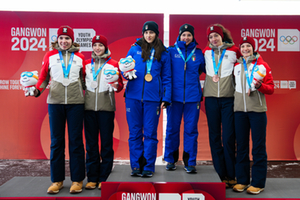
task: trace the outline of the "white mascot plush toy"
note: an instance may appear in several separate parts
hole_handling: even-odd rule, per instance
[[[119,77],[119,73],[118,68],[112,67],[114,66],[110,66],[106,68],[103,73],[105,76],[105,80],[108,84],[109,90],[109,92],[116,91],[118,90],[111,85],[115,83],[116,83]]]
[[[251,84],[251,89],[252,91],[255,90],[255,85],[257,82],[258,81],[263,79],[266,75],[266,68],[262,65],[258,65],[260,66],[256,66],[254,69],[253,76],[253,80]]]
[[[26,72],[28,71],[21,73],[21,75],[20,82],[23,87],[23,89],[25,92],[25,96],[34,96],[35,87],[34,87],[38,80],[38,71]]]
[[[129,56],[125,58],[121,58],[119,62],[119,67],[120,69],[123,73],[126,78],[127,76],[129,80],[132,80],[137,78],[136,73],[135,75],[136,70],[134,69],[135,67],[135,60],[130,56]]]

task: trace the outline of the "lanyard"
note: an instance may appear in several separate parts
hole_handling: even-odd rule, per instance
[[[256,67],[257,63],[258,58],[257,60],[256,58],[256,61],[252,69],[250,79],[249,76],[247,68],[247,65],[245,60],[243,57],[243,62],[246,78],[247,82],[249,86],[249,88],[251,88],[251,84],[253,80],[253,76],[254,68]]]
[[[148,58],[146,65],[147,63],[147,74],[150,74],[151,69],[153,61],[155,51],[153,47],[151,50],[151,52],[150,61]]]
[[[65,63],[66,62],[64,62],[62,53],[63,52],[59,51],[60,60],[61,62],[64,75],[64,78],[68,78],[71,67],[73,60],[74,56],[74,52],[71,53],[70,59],[68,65],[67,69]]]
[[[213,63],[215,76],[216,75],[218,74],[218,71],[224,56],[226,51],[226,50],[225,48],[222,52],[221,56],[218,63],[218,66],[216,66],[215,56],[214,53],[213,49],[212,51],[212,57]]]
[[[196,49],[196,47],[194,48],[187,58],[188,59],[185,59],[180,49],[177,44],[177,42],[175,45],[178,52],[186,64],[190,58],[191,58],[194,53]]]
[[[95,66],[94,59],[91,59],[92,72],[93,76],[93,80],[96,81],[98,75],[101,70],[104,66],[111,58],[110,58],[103,64],[102,65],[102,66],[98,68],[97,72],[95,74]]]

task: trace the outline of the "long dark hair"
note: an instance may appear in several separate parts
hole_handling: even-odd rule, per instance
[[[147,42],[144,38],[144,37],[141,38],[142,42],[141,46],[142,50],[142,54],[141,57],[142,57],[144,62],[150,58],[151,51],[152,47],[154,48],[155,52],[154,58],[158,60],[156,61],[160,61],[161,59],[161,55],[163,51],[167,51],[166,50],[161,40],[156,35],[154,40],[151,44]]]
[[[223,26],[224,25],[219,24],[215,24],[212,26],[218,26],[222,29],[223,33],[223,42],[225,42],[232,43],[233,41],[230,31]]]

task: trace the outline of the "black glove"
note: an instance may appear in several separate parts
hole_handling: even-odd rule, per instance
[[[170,103],[166,101],[162,101],[161,105],[164,104],[164,107],[167,108],[167,106],[168,106],[172,103]]]

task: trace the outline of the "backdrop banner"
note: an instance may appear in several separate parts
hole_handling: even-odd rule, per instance
[[[96,34],[105,35],[108,39],[108,46],[112,53],[112,58],[118,60],[125,57],[131,45],[142,36],[142,27],[145,21],[156,21],[159,26],[160,33],[159,37],[163,40],[164,14],[88,13],[36,12],[10,12],[2,11],[0,15],[0,28],[1,34],[0,41],[2,45],[0,52],[0,107],[1,111],[0,122],[0,159],[50,159],[50,132],[46,100],[48,93],[47,89],[39,98],[25,97],[19,80],[22,72],[36,70],[40,72],[43,57],[48,50],[51,42],[56,40],[56,31],[62,25],[68,25],[74,29],[75,41],[81,45],[81,51],[87,59],[91,56],[92,46],[91,39]],[[254,37],[257,46],[256,50],[271,67],[275,85],[275,91],[273,95],[266,97],[268,109],[267,146],[268,160],[300,160],[300,129],[298,116],[300,93],[297,87],[298,75],[300,71],[298,58],[300,49],[299,32],[300,16],[258,16],[234,15],[230,16],[214,15],[170,15],[169,34],[170,46],[174,44],[179,32],[179,27],[185,23],[189,23],[195,27],[195,37],[199,48],[204,49],[208,42],[206,31],[211,24],[220,23],[230,30],[232,37],[237,46],[241,37],[248,36]],[[129,160],[128,139],[129,135],[127,123],[123,91],[116,94],[117,109],[115,117],[114,146],[116,160]],[[211,160],[208,138],[208,130],[205,109],[202,101],[199,124],[198,153],[197,160]],[[161,116],[158,132],[158,152],[157,156],[161,157],[163,150],[163,129]],[[205,78],[205,73],[200,76],[202,84]],[[180,152],[182,156],[182,142]],[[68,146],[66,141],[66,152]],[[68,152],[65,157],[68,159]]]
[[[299,34],[300,26],[300,16],[248,16],[234,15],[230,16],[222,15],[170,15],[170,46],[174,44],[178,36],[180,26],[186,23],[188,23],[194,26],[195,38],[198,43],[198,48],[204,49],[208,43],[208,38],[206,34],[207,28],[211,25],[217,23],[221,24],[231,32],[234,43],[238,46],[241,37],[249,36],[254,38],[256,45],[256,50],[271,67],[275,85],[275,91],[273,95],[266,95],[268,111],[267,112],[268,121],[267,128],[267,146],[268,160],[300,160],[300,135],[299,114],[300,106],[299,101],[300,97],[299,86],[297,89],[297,83],[300,78],[299,74],[300,72],[299,64],[300,46]],[[208,132],[204,104],[202,101],[199,124],[198,153],[198,159],[204,160],[209,159]],[[206,75],[201,75],[200,79],[204,80]]]
[[[49,49],[51,42],[55,41],[57,29],[62,25],[68,25],[74,29],[75,41],[81,45],[81,51],[87,59],[91,57],[92,47],[92,39],[95,34],[100,34],[107,37],[109,49],[112,53],[112,58],[118,61],[122,58],[126,57],[127,53],[131,46],[137,39],[142,37],[142,27],[145,22],[151,20],[157,22],[161,33],[159,38],[163,39],[163,14],[139,14],[95,13],[71,13],[49,12],[0,12],[0,30],[1,34],[0,41],[2,48],[0,51],[0,108],[1,112],[0,121],[0,159],[49,159],[50,155],[50,134],[48,114],[46,99],[48,94],[48,89],[38,98],[30,97],[25,97],[19,80],[22,72],[37,70],[39,73],[42,66],[42,60],[45,54]],[[124,90],[116,94],[116,106],[114,140],[115,159],[129,159],[128,139],[129,135],[125,112],[124,94]],[[158,139],[162,143],[162,122],[158,131]],[[162,155],[162,146],[161,144],[158,150],[158,155]],[[66,160],[68,158],[68,153],[66,153]],[[68,145],[66,141],[66,152]]]

